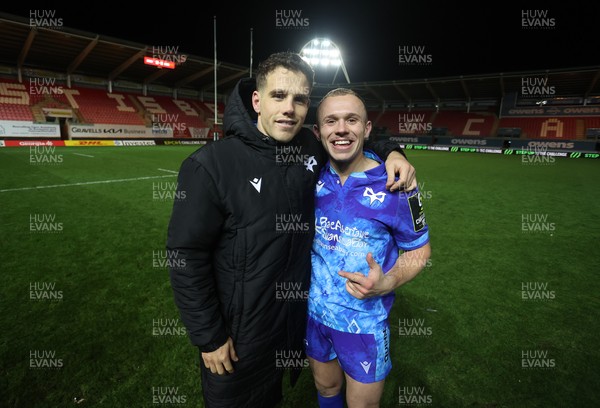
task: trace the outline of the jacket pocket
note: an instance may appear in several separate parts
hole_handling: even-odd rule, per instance
[[[228,310],[228,316],[231,323],[230,329],[232,338],[236,340],[241,325],[241,321],[243,313],[244,295],[244,284],[246,268],[247,255],[247,250],[246,229],[238,229],[233,249],[233,284],[231,300]]]

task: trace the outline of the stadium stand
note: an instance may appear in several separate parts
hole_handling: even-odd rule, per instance
[[[535,139],[539,138],[544,139],[586,139],[586,129],[598,127],[600,122],[600,118],[594,117],[543,117],[541,118],[531,117],[525,118],[504,118],[500,119],[500,128],[517,128],[521,129],[521,137]]]
[[[488,113],[472,113],[453,111],[441,111],[434,113],[432,119],[432,128],[448,128],[448,136],[463,136],[486,137],[495,136],[494,130],[497,125],[497,119],[496,115]]]
[[[33,116],[28,106],[0,103],[0,118],[4,120],[25,121],[33,121]]]
[[[567,139],[578,140],[598,137],[600,126],[600,117],[591,116],[531,117],[508,117],[498,118],[496,114],[489,112],[481,112],[471,113],[456,111],[426,111],[388,110],[384,112],[369,111],[369,116],[374,118],[373,124],[378,130],[377,134],[398,135],[426,135],[472,137],[486,138],[491,137],[545,139]]]
[[[40,122],[53,121],[46,111],[54,109],[72,112],[71,122],[80,124],[127,125],[172,129],[174,138],[192,138],[191,129],[202,129],[193,136],[211,139],[210,132],[214,122],[214,103],[185,98],[175,98],[163,95],[144,95],[134,92],[114,91],[77,86],[68,88],[56,82],[46,83],[38,78],[34,80],[20,82],[9,79],[0,79],[0,120]],[[597,138],[600,125],[600,117],[595,116],[561,117],[498,117],[492,112],[476,112],[472,113],[450,110],[431,111],[424,110],[391,109],[384,112],[369,111],[378,134],[393,135],[436,135],[470,137],[492,137],[544,139],[565,139],[580,140],[588,138]],[[218,113],[220,118],[224,109],[224,104],[220,103]]]
[[[26,86],[15,81],[3,80],[0,84],[0,119],[4,120],[27,121],[33,121],[34,119],[30,106],[30,98],[28,90]]]
[[[157,139],[184,138],[212,140],[213,133],[218,132],[227,98],[239,79],[250,74],[248,68],[218,61],[218,84],[213,75],[217,64],[211,58],[189,55],[174,70],[158,70],[143,63],[143,58],[152,46],[62,27],[58,30],[39,28],[32,40],[29,19],[0,13],[0,60],[0,121],[15,129],[10,122],[37,124],[59,122],[61,138],[93,137],[97,133],[125,138],[146,136]],[[498,140],[518,144],[529,139],[565,139],[577,141],[572,149],[596,150],[600,134],[600,66],[411,80],[397,80],[350,84],[365,100],[377,137],[404,136],[400,140],[423,145],[443,141],[450,144],[496,146]],[[315,83],[311,97],[315,105],[327,92],[341,84]],[[523,92],[523,83],[543,83],[545,87],[531,91]],[[78,136],[71,133],[72,124],[82,125]],[[2,138],[16,138],[20,135],[4,132]],[[32,138],[38,135],[33,131],[19,136]],[[307,125],[313,124],[309,110]],[[218,105],[215,119],[215,98]],[[497,139],[476,142],[476,139]],[[546,93],[546,87],[556,92]]]
[[[425,134],[429,133],[431,126],[426,125],[431,123],[431,120],[434,113],[435,112],[418,110],[413,111],[403,110],[389,110],[382,113],[373,111],[369,112],[369,115],[372,119],[374,126],[385,128],[387,133],[392,134]]]
[[[174,98],[162,95],[146,95],[130,92],[109,92],[105,90],[76,86],[68,88],[58,83],[42,86],[35,84],[39,78],[34,81],[19,81],[7,79],[0,79],[0,120],[34,122],[39,123],[55,121],[52,110],[58,110],[69,118],[70,123],[94,125],[142,126],[159,129],[172,129],[174,138],[188,138],[192,137],[211,138],[209,130],[214,127],[214,104],[185,98]],[[224,104],[220,103],[218,107],[218,119],[222,116]]]
[[[105,91],[99,90],[79,88],[73,88],[73,98],[74,110],[79,113],[78,118],[82,123],[103,124],[136,125],[145,125],[141,109],[137,106],[135,106],[134,99],[123,93],[109,93]]]

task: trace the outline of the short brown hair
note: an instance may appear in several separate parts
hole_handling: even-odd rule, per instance
[[[299,54],[291,52],[279,52],[270,55],[268,58],[260,63],[256,71],[256,85],[257,89],[261,89],[266,83],[268,74],[269,74],[279,67],[282,67],[291,71],[302,73],[307,79],[309,86],[308,92],[311,93],[313,85],[315,73],[309,63],[302,58]]]

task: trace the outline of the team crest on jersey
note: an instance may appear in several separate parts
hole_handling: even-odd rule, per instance
[[[372,188],[368,187],[366,187],[363,193],[363,197],[367,197],[370,199],[370,203],[368,203],[372,206],[375,201],[380,201],[378,202],[383,203],[386,195],[387,194],[383,192],[379,192],[375,193]]]

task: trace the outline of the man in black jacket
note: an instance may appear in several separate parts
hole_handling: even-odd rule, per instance
[[[175,201],[168,231],[167,252],[173,261],[170,275],[175,301],[192,343],[200,349],[202,390],[206,407],[274,407],[281,399],[283,373],[285,368],[292,368],[291,384],[295,383],[301,370],[306,368],[303,347],[311,266],[310,252],[314,234],[314,191],[319,171],[326,161],[325,152],[310,130],[302,127],[308,111],[314,75],[313,70],[297,53],[275,53],[260,64],[256,73],[256,83],[252,78],[240,79],[225,108],[224,119],[225,138],[199,149],[183,161],[178,178],[178,196],[186,198]],[[402,184],[409,190],[415,187],[414,169],[400,153],[393,153],[397,159],[386,161],[391,178],[387,186]],[[382,157],[397,149],[397,145],[381,143],[369,146]],[[399,183],[394,184],[393,175],[400,173]]]

